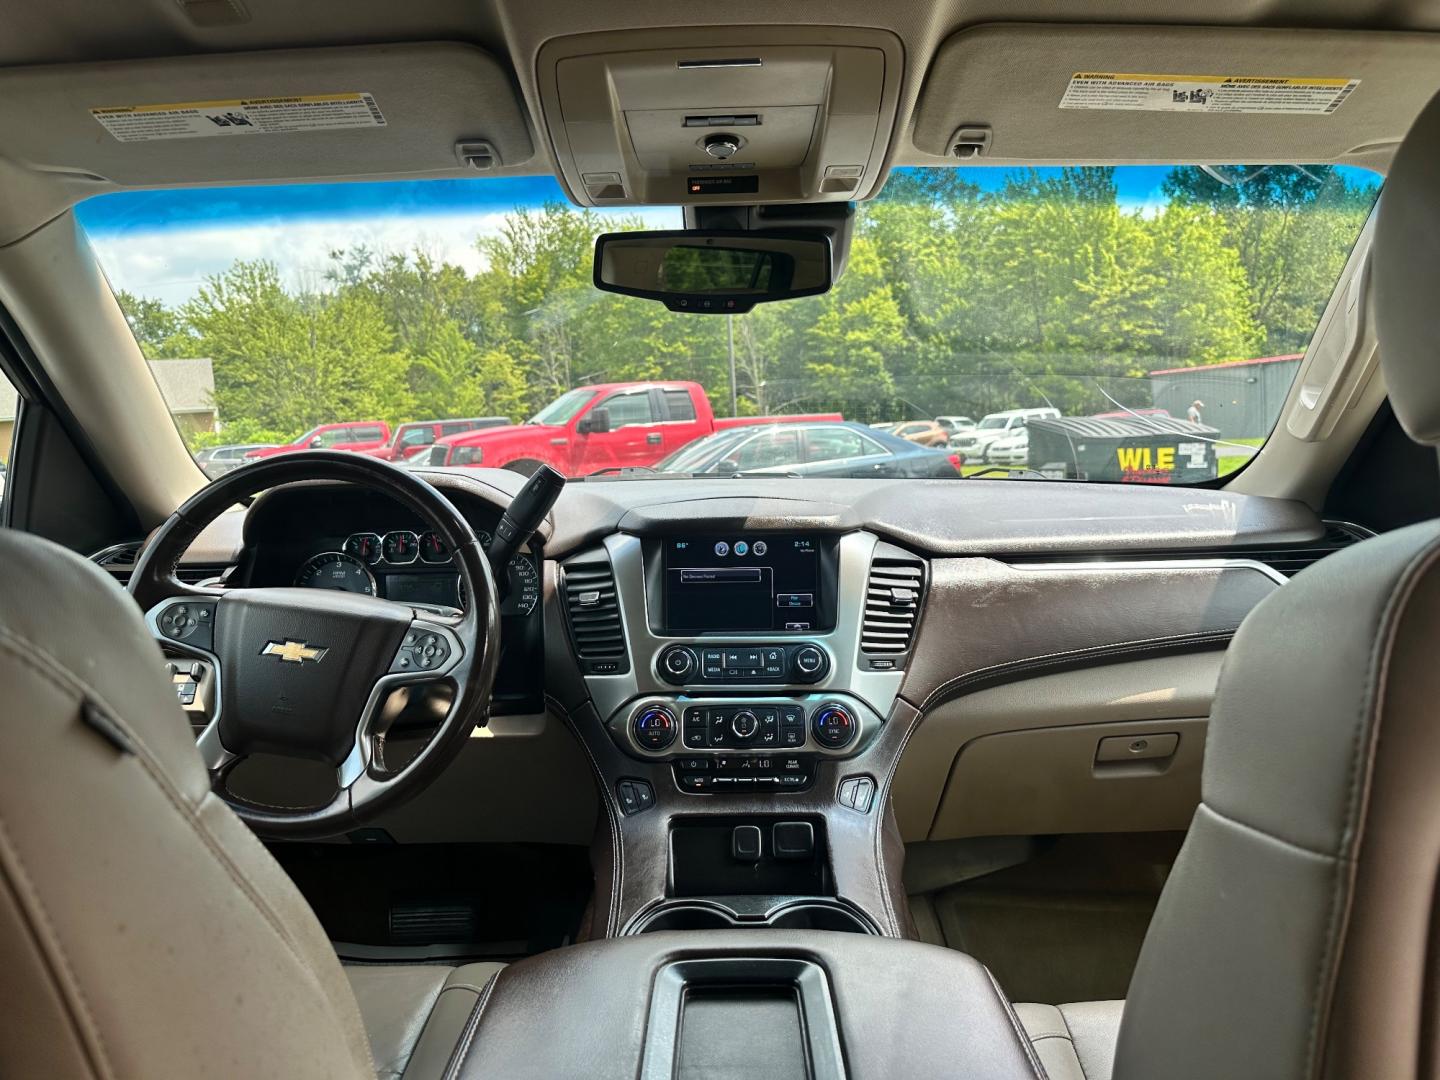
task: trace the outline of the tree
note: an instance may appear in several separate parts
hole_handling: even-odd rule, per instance
[[[401,418],[409,413],[412,403],[405,379],[409,358],[393,349],[393,334],[373,298],[361,291],[345,290],[335,294],[287,294],[273,263],[238,261],[222,274],[211,277],[181,312],[205,354],[213,359],[217,411],[229,434],[238,439],[292,439],[316,424],[341,420]]]

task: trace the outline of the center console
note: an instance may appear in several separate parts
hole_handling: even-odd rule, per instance
[[[572,946],[511,964],[498,974],[446,1074],[470,1080],[582,1076],[599,1080],[749,1080],[887,1080],[898,1077],[1034,1080],[1044,1075],[1012,1010],[983,966],[962,953],[921,943],[806,931],[725,931],[652,934]]]
[[[843,929],[866,935],[904,936],[911,931],[899,874],[901,853],[884,792],[913,715],[897,696],[923,605],[925,563],[861,530],[838,531],[793,518],[784,529],[756,527],[755,518],[707,519],[698,529],[677,510],[677,519],[606,537],[602,547],[566,560],[548,586],[561,603],[547,604],[547,614],[560,614],[578,660],[570,717],[605,787],[609,830],[595,845],[598,933],[615,937],[667,930],[751,926]],[[563,688],[566,680],[546,676],[548,685]]]

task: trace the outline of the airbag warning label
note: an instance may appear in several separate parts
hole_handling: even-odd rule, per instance
[[[1230,113],[1327,115],[1335,111],[1360,84],[1358,79],[1330,78],[1276,78],[1243,76],[1178,75],[1080,72],[1073,75],[1058,107],[1065,109]]]
[[[96,108],[90,110],[93,117],[121,143],[230,135],[267,134],[386,126],[386,121],[370,93],[352,93]]]

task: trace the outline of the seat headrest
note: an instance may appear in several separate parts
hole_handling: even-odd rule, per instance
[[[1416,441],[1430,445],[1440,444],[1440,98],[1437,94],[1420,113],[1396,155],[1381,196],[1373,254],[1373,276],[1377,332],[1381,362],[1392,407],[1403,428]]]

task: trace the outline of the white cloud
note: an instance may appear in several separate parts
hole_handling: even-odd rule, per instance
[[[176,305],[192,297],[207,276],[220,273],[238,259],[267,259],[277,264],[286,283],[293,288],[322,288],[331,250],[364,246],[378,253],[405,252],[419,247],[439,259],[476,273],[485,263],[475,244],[476,238],[497,234],[507,214],[495,212],[382,216],[360,219],[269,221],[253,225],[173,226],[155,230],[100,233],[89,239],[113,287]],[[649,208],[638,211],[651,228],[679,228],[680,216],[676,208]],[[634,208],[623,211],[599,211],[605,217],[636,214]]]

